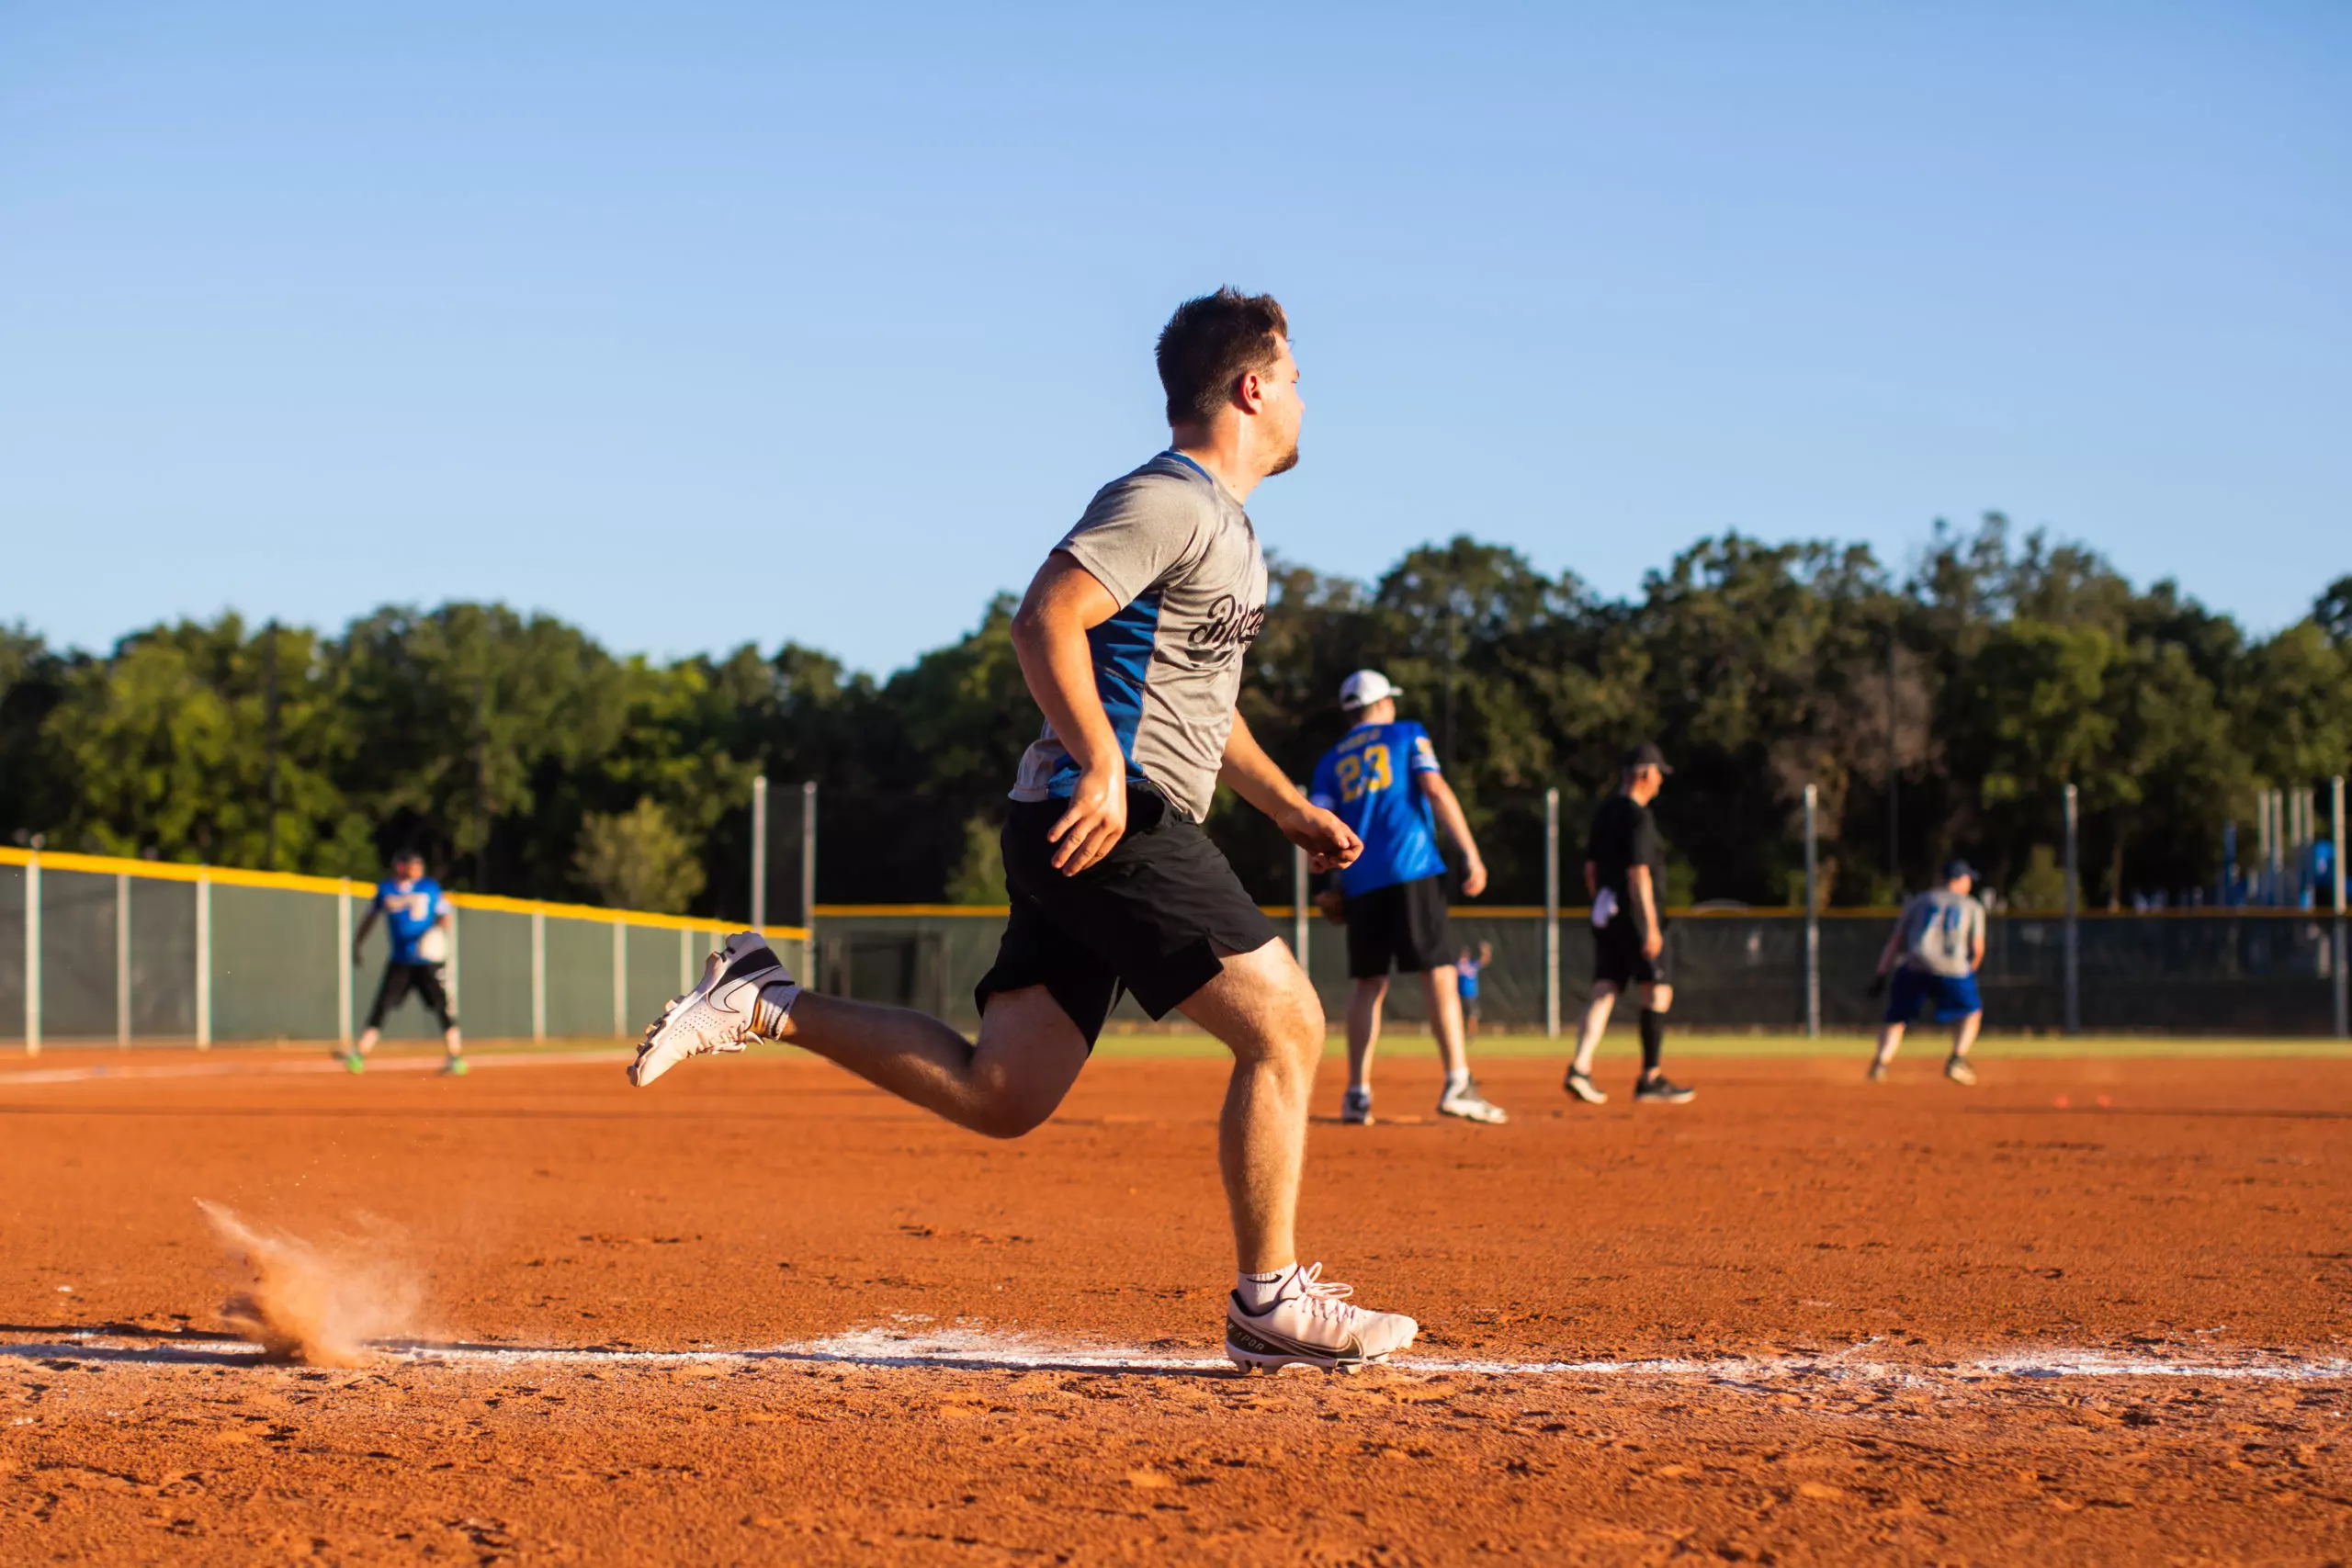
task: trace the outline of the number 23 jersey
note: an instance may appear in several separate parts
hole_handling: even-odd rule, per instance
[[[1381,887],[1442,874],[1446,866],[1436,842],[1432,807],[1415,776],[1441,771],[1433,748],[1421,725],[1409,722],[1358,725],[1317,763],[1309,794],[1311,802],[1340,816],[1365,843],[1361,858],[1339,874],[1343,893],[1354,897]]]

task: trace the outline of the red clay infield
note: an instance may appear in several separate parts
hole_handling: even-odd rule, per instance
[[[803,1055],[685,1066],[651,1091],[628,1090],[615,1064],[482,1066],[469,1078],[257,1075],[31,1083],[0,1062],[0,1562],[1105,1561],[1420,1562],[1513,1556],[1544,1562],[2337,1562],[2352,1556],[2352,1061],[1992,1060],[1974,1092],[1912,1060],[1884,1089],[1860,1083],[1860,1057],[1694,1061],[1691,1107],[1569,1109],[1551,1061],[1497,1059],[1483,1076],[1516,1120],[1500,1130],[1430,1122],[1315,1130],[1302,1235],[1333,1276],[1428,1325],[1410,1367],[1354,1377],[1231,1375],[1216,1357],[1229,1258],[1212,1156],[1222,1067],[1207,1060],[1098,1061],[1057,1121],[1022,1143],[995,1145],[941,1126]],[[374,1326],[430,1346],[348,1370],[264,1365],[225,1341],[218,1308],[243,1283],[195,1200],[314,1239],[400,1321]],[[1424,1049],[1402,1041],[1380,1084],[1384,1112],[1419,1111],[1435,1095]]]

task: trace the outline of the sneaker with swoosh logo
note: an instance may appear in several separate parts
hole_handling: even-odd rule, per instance
[[[1238,1293],[1228,1295],[1226,1347],[1228,1359],[1244,1370],[1276,1370],[1295,1363],[1350,1373],[1384,1361],[1394,1352],[1408,1347],[1418,1332],[1418,1323],[1408,1315],[1373,1312],[1351,1303],[1351,1286],[1320,1280],[1321,1263],[1294,1269],[1277,1301],[1259,1313],[1245,1309]]]
[[[697,986],[668,1003],[662,1016],[647,1029],[628,1074],[633,1085],[649,1086],[679,1062],[698,1055],[743,1052],[754,1041],[775,1037],[799,990],[758,932],[746,931],[730,937],[707,958]]]

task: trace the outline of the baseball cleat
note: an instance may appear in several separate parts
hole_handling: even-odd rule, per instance
[[[461,1055],[446,1056],[439,1076],[447,1077],[464,1077],[469,1073],[469,1066],[466,1058]]]
[[[1320,1280],[1320,1263],[1294,1269],[1277,1302],[1258,1314],[1245,1310],[1237,1293],[1228,1296],[1226,1348],[1229,1359],[1244,1370],[1275,1371],[1295,1363],[1352,1373],[1409,1346],[1419,1327],[1410,1316],[1373,1312],[1349,1303],[1351,1286]]]
[[[1689,1102],[1695,1098],[1695,1089],[1675,1084],[1661,1075],[1637,1083],[1634,1095],[1634,1100],[1639,1103],[1680,1104]]]
[[[1952,1081],[1962,1086],[1973,1087],[1977,1083],[1977,1076],[1973,1068],[1965,1058],[1956,1055],[1948,1058],[1944,1067],[1944,1075]]]
[[[707,958],[701,980],[685,994],[672,1000],[656,1021],[648,1027],[628,1074],[636,1087],[646,1087],[686,1057],[715,1053],[740,1053],[754,1041],[775,1036],[799,989],[757,932],[748,931],[735,934]]]
[[[1587,1104],[1598,1105],[1606,1103],[1609,1096],[1591,1080],[1588,1074],[1572,1067],[1566,1076],[1563,1087],[1570,1095]]]
[[[1475,1079],[1466,1081],[1459,1090],[1449,1089],[1442,1093],[1437,1108],[1440,1114],[1485,1124],[1499,1124],[1508,1122],[1507,1111],[1484,1099]]]
[[[364,1073],[366,1066],[366,1057],[356,1049],[336,1054],[347,1072],[356,1075]]]
[[[1869,1083],[1879,1084],[1886,1082],[1890,1075],[1890,1065],[1885,1061],[1873,1060],[1869,1067],[1867,1077]]]
[[[1340,1118],[1343,1123],[1356,1125],[1370,1125],[1374,1122],[1372,1094],[1368,1087],[1355,1086],[1348,1089],[1343,1098]]]

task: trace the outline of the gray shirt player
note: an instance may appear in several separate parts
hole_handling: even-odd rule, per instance
[[[1936,887],[1911,899],[1902,910],[1896,946],[1905,966],[1951,979],[1966,976],[1973,972],[1972,958],[1985,929],[1986,914],[1984,906],[1973,897]]]
[[[1268,576],[1254,529],[1238,502],[1200,465],[1170,450],[1102,489],[1057,548],[1069,554],[1114,597],[1120,610],[1088,633],[1097,691],[1127,759],[1129,778],[1148,781],[1185,817],[1199,822],[1209,809],[1232,724],[1246,649],[1262,626]],[[1080,770],[1048,723],[1023,758],[1012,799],[1033,802],[1072,794]]]

